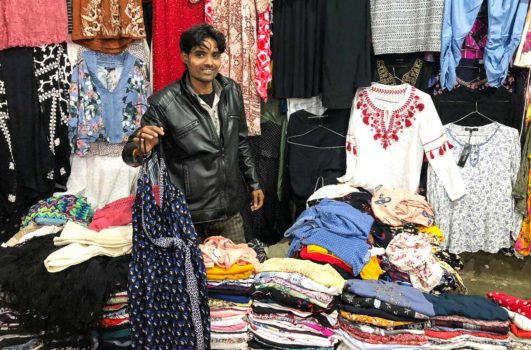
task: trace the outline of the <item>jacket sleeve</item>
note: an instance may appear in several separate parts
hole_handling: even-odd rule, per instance
[[[141,127],[148,125],[153,125],[161,127],[165,129],[166,124],[164,121],[163,113],[161,112],[161,108],[155,104],[151,103],[149,107],[142,117],[141,122]],[[137,134],[140,128],[139,128],[130,135],[126,143],[122,152],[122,158],[124,162],[128,165],[135,167],[142,165],[142,157],[137,157],[136,162],[133,159],[132,153],[135,148],[134,144],[133,139]]]
[[[244,104],[240,86],[236,84],[237,88],[238,98],[241,111],[239,121],[239,162],[240,168],[244,175],[246,181],[252,190],[260,189],[260,186],[254,160],[252,156],[248,139],[248,131]]]

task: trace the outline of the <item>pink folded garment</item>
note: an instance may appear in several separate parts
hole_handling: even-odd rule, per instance
[[[107,228],[117,226],[124,226],[132,223],[132,209],[136,196],[135,194],[127,197],[119,199],[108,204],[95,212],[92,220],[88,227],[90,229],[94,231],[100,231]],[[153,186],[153,190],[157,204],[159,204],[159,186]]]
[[[372,209],[376,217],[386,224],[393,226],[403,226],[404,223],[412,223],[424,226],[432,226],[434,223],[434,215],[431,205],[427,202],[423,196],[412,193],[405,189],[391,189],[380,186],[376,188],[371,203]]]
[[[211,236],[204,241],[200,246],[206,268],[210,268],[217,266],[222,268],[229,269],[235,264],[243,265],[252,264],[255,268],[255,272],[261,266],[256,256],[256,252],[245,243],[239,244],[234,243],[229,239],[219,236]]]

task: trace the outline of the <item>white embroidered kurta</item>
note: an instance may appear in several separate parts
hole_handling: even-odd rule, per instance
[[[418,189],[422,162],[425,154],[451,199],[458,199],[467,192],[456,163],[451,154],[447,152],[452,146],[448,141],[443,127],[430,96],[408,84],[389,86],[375,83],[370,87],[358,89],[354,98],[346,141],[347,163],[346,174],[338,180],[342,182],[348,182],[371,191],[380,185],[391,188],[404,188],[416,193]]]
[[[441,182],[432,169],[428,169],[428,180],[427,193],[428,199],[433,206],[437,224],[445,235],[445,246],[451,253],[474,252],[481,251],[496,253],[502,248],[508,248],[512,245],[511,240],[511,233],[519,233],[522,217],[515,211],[515,203],[512,192],[520,164],[520,146],[518,130],[496,123],[492,123],[481,127],[473,127],[474,131],[470,142],[472,146],[470,154],[464,166],[459,168],[467,189],[467,194],[459,200],[451,202],[442,187]],[[469,138],[469,131],[464,127],[449,123],[446,128],[449,141],[455,144],[455,148],[449,153],[457,160]]]

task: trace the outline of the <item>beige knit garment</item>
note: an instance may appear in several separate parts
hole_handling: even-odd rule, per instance
[[[104,256],[115,257],[131,253],[132,247],[132,225],[109,228],[98,232],[88,229],[74,222],[68,222],[59,237],[54,238],[54,244],[57,246],[66,246],[48,255],[44,262],[45,266],[49,272],[59,272],[71,266],[79,264],[88,260],[96,256]]]

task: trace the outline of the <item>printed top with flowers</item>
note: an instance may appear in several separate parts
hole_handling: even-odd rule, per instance
[[[144,62],[127,51],[117,55],[110,55],[92,51],[84,51],[80,60],[73,68],[70,95],[69,110],[70,114],[69,125],[69,138],[73,152],[80,156],[85,156],[89,151],[91,143],[102,141],[115,144],[125,142],[128,138],[140,125],[140,120],[147,107],[147,99],[149,92],[149,86],[147,68]]]
[[[379,185],[392,188],[404,188],[417,193],[424,153],[432,167],[444,185],[446,191],[452,200],[458,199],[467,192],[457,165],[451,153],[447,151],[453,147],[447,140],[446,134],[430,96],[408,84],[390,86],[374,83],[369,87],[358,89],[353,101],[346,143],[347,161],[346,174],[339,179],[340,182],[348,182],[372,191]]]

